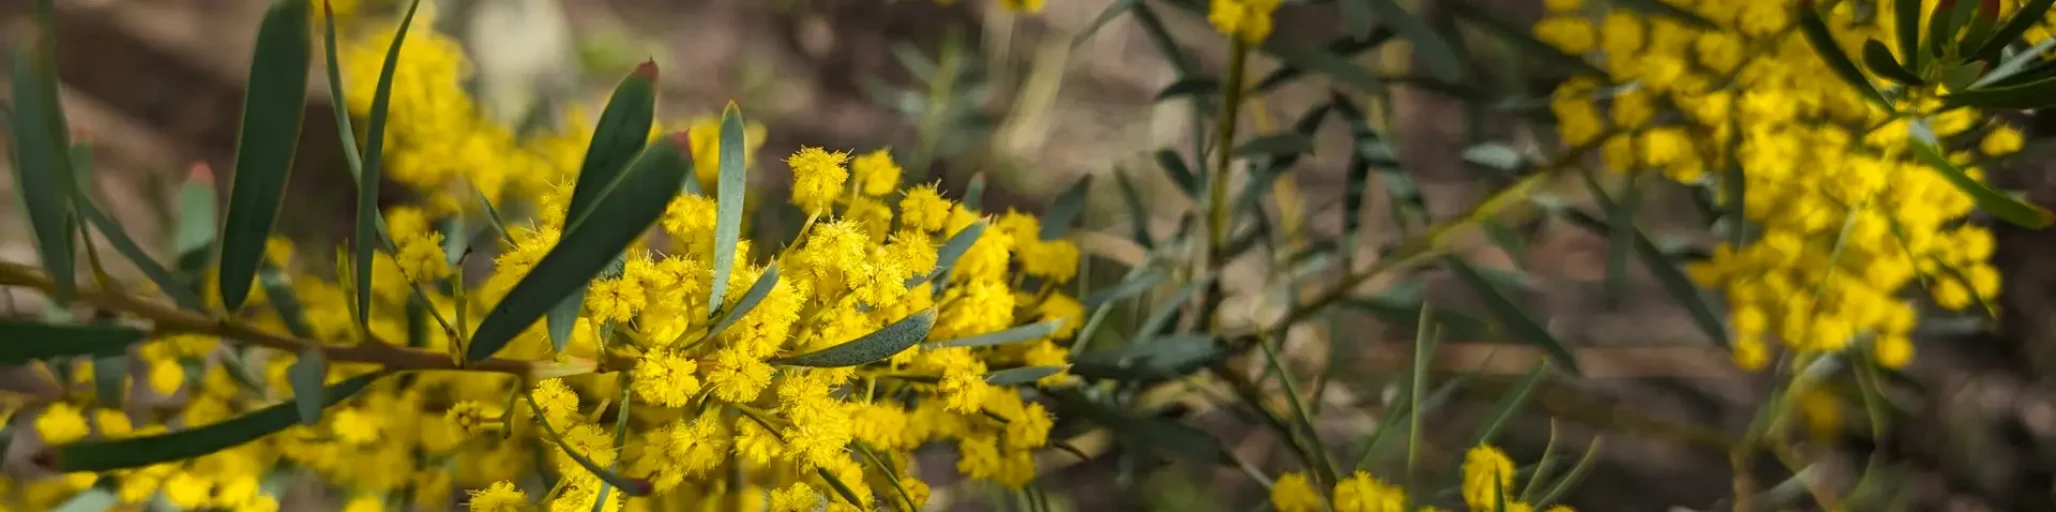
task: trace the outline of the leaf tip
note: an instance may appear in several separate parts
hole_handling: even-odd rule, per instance
[[[659,69],[653,58],[648,58],[643,62],[638,64],[636,68],[632,71],[631,75],[651,82],[657,82],[659,75]]]
[[[196,161],[190,167],[188,173],[189,180],[195,183],[208,184],[212,184],[215,178],[210,166],[204,162]]]

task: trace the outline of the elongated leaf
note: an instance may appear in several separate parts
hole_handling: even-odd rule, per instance
[[[576,463],[609,485],[620,489],[629,496],[643,496],[652,492],[652,484],[642,480],[626,477],[597,464],[565,442],[557,429],[548,423],[548,415],[544,414],[541,407],[535,400],[532,393],[522,392],[522,397],[526,399],[536,419],[536,423],[542,427],[553,443]],[[675,186],[666,192],[677,190]]]
[[[814,352],[773,360],[775,364],[826,368],[856,366],[888,358],[922,341],[927,335],[935,322],[936,312],[932,309],[928,309],[895,322],[876,331],[848,342]]]
[[[228,207],[221,234],[219,273],[220,296],[227,310],[238,310],[247,298],[256,273],[264,257],[265,246],[281,208],[285,187],[289,179],[303,120],[310,59],[309,2],[297,0],[276,0],[265,14],[258,33],[247,86]]]
[[[775,287],[779,280],[779,266],[775,262],[764,270],[756,281],[735,304],[723,307],[712,326],[705,336],[710,339],[719,335],[737,322],[758,305]]]
[[[1060,239],[1067,235],[1073,224],[1084,210],[1093,177],[1090,173],[1078,180],[1055,200],[1042,217],[1039,236],[1041,240],[1047,241]]]
[[[1522,52],[1542,61],[1550,69],[1566,69],[1578,74],[1606,79],[1608,73],[1581,57],[1567,54],[1553,46],[1536,39],[1528,30],[1498,18],[1464,1],[1444,2],[1452,14],[1473,24],[1492,36],[1505,42]]]
[[[1616,227],[1609,235],[1607,247],[1604,288],[1604,295],[1609,304],[1616,307],[1620,305],[1625,296],[1628,282],[1628,254],[1639,237],[1639,230],[1635,223],[1635,213],[1639,206],[1640,193],[1636,178],[1630,177],[1624,184],[1618,200],[1609,210],[1609,225]],[[1587,181],[1591,180],[1587,171]]]
[[[2042,41],[2008,57],[1970,84],[1969,89],[1980,89],[1997,84],[2019,75],[2023,75],[2023,70],[2030,64],[2048,65],[2051,61],[2043,61],[2042,56],[2052,48],[2056,48],[2056,38]]]
[[[1350,36],[1357,39],[1367,39],[1376,25],[1372,22],[1371,4],[1374,0],[1339,0],[1337,5],[1346,27]]]
[[[357,176],[357,200],[354,246],[355,265],[360,271],[355,273],[357,323],[359,330],[367,330],[369,325],[373,272],[373,256],[378,248],[391,246],[390,234],[386,232],[378,200],[381,183],[386,124],[389,112],[395,70],[410,26],[421,0],[412,0],[407,11],[398,25],[385,55],[375,88],[369,114],[361,172]],[[339,112],[336,117],[348,117]],[[317,416],[319,407],[314,407]]]
[[[1175,185],[1190,198],[1196,200],[1199,196],[1200,181],[1183,159],[1175,151],[1168,149],[1157,150],[1154,155],[1159,167],[1167,173]]]
[[[587,217],[567,226],[558,244],[539,261],[481,321],[466,351],[467,360],[480,361],[493,355],[534,322],[612,264],[629,245],[660,217],[692,167],[683,132],[667,135],[665,142],[648,147],[614,182],[606,184]]]
[[[1581,373],[1576,360],[1566,347],[1484,275],[1464,261],[1452,256],[1444,259],[1446,266],[1461,280],[1483,297],[1487,306],[1498,319],[1500,324],[1525,340],[1543,349],[1557,365],[1574,374]]]
[[[474,189],[473,194],[491,228],[501,236],[502,241],[512,245],[513,240],[511,232],[505,227],[505,222],[497,209],[488,198]]]
[[[2045,107],[2056,104],[2056,78],[2046,78],[2017,85],[1964,90],[1943,97],[1945,106],[1954,107],[1971,107],[1985,109],[2028,109]]]
[[[1919,22],[1922,16],[1921,9],[1923,0],[1890,0],[1894,3],[1893,25],[1900,54],[1906,57],[1904,68],[1912,70],[1918,75],[1925,67],[1925,54],[1921,49]]]
[[[600,193],[622,173],[626,171],[626,167],[647,145],[655,111],[655,84],[659,71],[652,60],[641,64],[617,84],[602,112],[583,160],[566,214],[567,223],[582,219],[597,203]]]
[[[1889,111],[1895,110],[1893,106],[1869,80],[1836,42],[1820,12],[1812,6],[1812,2],[1800,2],[1798,26],[1808,42],[1826,64],[1830,71],[1853,88],[1866,99]]]
[[[1247,156],[1273,156],[1294,155],[1306,153],[1312,150],[1312,141],[1310,137],[1297,133],[1279,133],[1270,135],[1261,136],[1244,143],[1235,150],[1236,155]]]
[[[1137,1],[1130,8],[1133,17],[1139,25],[1143,27],[1145,34],[1164,56],[1177,72],[1177,76],[1192,76],[1196,68],[1194,61],[1170,35],[1159,15],[1145,3]]]
[[[573,290],[560,302],[547,311],[544,318],[546,334],[551,343],[554,353],[562,353],[568,346],[588,289],[582,286]]]
[[[317,425],[326,405],[324,384],[327,375],[328,365],[325,354],[317,348],[310,348],[301,351],[298,358],[288,369],[288,379],[294,393],[295,408],[299,421],[303,425]]]
[[[999,386],[1018,386],[1033,383],[1043,378],[1061,373],[1067,368],[1063,366],[1028,366],[1001,370],[987,374],[985,379],[988,384]]]
[[[745,191],[745,136],[744,121],[738,107],[731,101],[723,111],[718,149],[717,213],[714,245],[713,278],[709,304],[719,304],[725,296],[739,241]]]
[[[974,174],[967,185],[961,204],[973,211],[981,210],[986,191],[987,177],[983,171]]]
[[[1456,50],[1431,26],[1392,0],[1369,0],[1369,7],[1376,12],[1378,18],[1384,25],[1393,27],[1412,44],[1412,49],[1434,75],[1442,80],[1453,82],[1463,80],[1465,76],[1463,61]],[[1355,32],[1360,37],[1368,36],[1368,28]]]
[[[129,260],[163,293],[182,309],[195,312],[206,312],[205,303],[189,288],[180,282],[176,275],[148,255],[127,233],[121,225],[96,208],[82,193],[73,204],[77,210],[93,228],[102,233],[117,252]]]
[[[1168,419],[1133,416],[1115,407],[1099,403],[1074,390],[1058,390],[1052,394],[1067,412],[1075,411],[1084,418],[1108,428],[1127,445],[1143,447],[1163,456],[1181,458],[1203,464],[1225,466],[1233,464],[1233,459],[1219,441],[1210,434],[1195,427]]]
[[[2011,18],[1967,57],[1971,60],[1993,60],[1998,58],[2005,47],[2022,36],[2025,32],[2043,20],[2052,5],[2056,5],[2056,0],[2030,0],[2012,14]],[[1918,3],[1911,0],[1900,0],[1899,3]]]
[[[49,512],[101,512],[114,509],[118,505],[122,503],[120,496],[116,494],[117,490],[116,484],[111,483],[111,479],[96,482],[94,486],[86,489],[68,498],[64,502],[49,510]]]
[[[1472,445],[1476,446],[1490,444],[1495,440],[1497,435],[1523,406],[1545,374],[1546,364],[1538,362],[1515,388],[1507,392],[1496,406],[1491,420],[1481,426]]]
[[[849,486],[825,468],[816,468],[816,472],[836,493],[844,502],[856,506],[860,506],[863,502]]]
[[[113,440],[88,441],[55,447],[54,468],[63,472],[100,471],[141,467],[171,461],[186,460],[237,446],[280,431],[294,424],[298,415],[293,403],[278,403],[236,418],[202,427],[155,435]],[[324,407],[332,406],[356,394],[383,374],[374,373],[354,377],[328,387],[325,391]]]
[[[1982,210],[2008,222],[2033,229],[2040,229],[2051,225],[2053,218],[2050,212],[2038,206],[2030,204],[1994,189],[1971,177],[1962,169],[1949,161],[1940,148],[1933,132],[1924,122],[1910,123],[1912,143],[1916,156],[1938,172],[1960,190],[1971,196]]]
[[[1224,360],[1229,354],[1216,337],[1204,334],[1174,334],[1155,337],[1147,342],[1126,344],[1117,348],[1084,352],[1074,356],[1072,372],[1085,377],[1124,380],[1170,378],[1188,374],[1210,364]]]
[[[212,171],[204,164],[195,163],[188,177],[180,186],[177,201],[177,220],[173,236],[173,246],[176,258],[175,267],[190,284],[188,289],[198,289],[197,283],[204,278],[205,268],[210,262],[210,252],[217,239],[217,195]]]
[[[1158,102],[1192,96],[1207,96],[1218,95],[1220,90],[1220,81],[1212,77],[1190,77],[1177,80],[1160,90],[1154,99]]]
[[[1149,211],[1143,204],[1140,194],[1132,180],[1126,172],[1116,169],[1114,173],[1116,181],[1129,217],[1131,228],[1131,239],[1145,249],[1154,249],[1154,241],[1148,226],[1150,218]]]
[[[127,346],[140,341],[146,335],[143,331],[118,325],[101,323],[78,325],[63,325],[21,320],[0,320],[0,338],[8,341],[0,344],[0,365],[15,365],[30,361],[79,356],[109,357],[123,354]]]
[[[270,262],[266,262],[259,268],[258,281],[265,291],[268,302],[290,334],[305,339],[312,339],[314,334],[307,321],[304,309],[297,295],[286,272]]]
[[[1082,44],[1115,18],[1125,13],[1139,4],[1141,0],[1115,0],[1107,5],[1091,22],[1072,37],[1071,45],[1075,48]]]
[[[1063,324],[1063,320],[1059,319],[1025,325],[994,332],[930,343],[923,346],[934,349],[957,347],[986,347],[1046,338]]]
[[[971,246],[981,237],[987,226],[984,221],[976,221],[951,236],[938,251],[937,263],[935,269],[925,278],[920,279],[915,284],[922,281],[933,280],[939,282],[946,282],[948,276],[954,265]],[[943,287],[937,285],[936,290],[939,295]]]
[[[116,355],[100,357],[93,360],[93,378],[96,396],[99,406],[120,409],[130,384],[127,378],[130,373],[129,360],[124,349],[123,355]]]
[[[13,136],[9,145],[13,156],[16,181],[36,241],[38,254],[44,269],[54,283],[49,298],[57,305],[68,304],[74,293],[75,260],[71,205],[73,194],[67,193],[75,181],[71,160],[68,128],[58,98],[58,86],[50,33],[45,33],[16,49],[11,72],[15,103],[8,124]]]
[[[1137,296],[1147,292],[1169,277],[1168,272],[1161,270],[1153,270],[1125,280],[1113,287],[1095,292],[1081,299],[1080,303],[1087,308],[1095,308],[1121,300]]]
[[[343,110],[348,105],[346,93],[342,85],[343,77],[339,61],[335,22],[331,0],[322,0],[321,4],[324,12],[323,43],[324,57],[332,106],[337,109],[334,116],[338,129],[338,140],[348,167],[354,176],[361,176],[363,166],[350,116]],[[410,15],[414,7],[410,6]],[[402,23],[411,23],[410,19]]]
[[[1378,26],[1369,34],[1363,37],[1346,36],[1331,40],[1325,47],[1329,52],[1353,58],[1367,51],[1378,47],[1396,36],[1396,32],[1386,27]],[[1290,66],[1279,66],[1259,80],[1251,90],[1252,94],[1267,92],[1292,81],[1304,75],[1306,70]]]
[[[1375,74],[1343,57],[1327,51],[1323,49],[1286,43],[1274,38],[1264,43],[1258,48],[1264,53],[1277,59],[1286,65],[1324,75],[1335,81],[1367,92],[1380,90],[1383,86],[1382,82]]]
[[[1901,65],[1884,44],[1876,40],[1867,40],[1863,48],[1863,54],[1864,64],[1875,74],[1902,84],[1918,85],[1924,82],[1921,78]]]

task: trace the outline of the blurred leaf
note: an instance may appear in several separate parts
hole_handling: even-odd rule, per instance
[[[488,358],[571,294],[584,288],[592,278],[616,261],[625,249],[661,216],[690,170],[690,156],[675,133],[661,143],[650,146],[596,196],[595,205],[584,217],[566,226],[558,244],[549,251],[480,322],[467,349],[467,360],[476,361]]]
[[[211,261],[209,252],[216,242],[217,226],[217,200],[213,174],[203,165],[196,165],[193,171],[179,187],[177,199],[177,223],[173,234],[176,268],[193,283],[205,278],[205,268]]]
[[[1051,395],[1067,410],[1077,412],[1086,419],[1109,429],[1125,445],[1141,447],[1162,456],[1182,458],[1196,463],[1221,466],[1232,465],[1233,458],[1216,438],[1204,431],[1174,420],[1132,416],[1111,406],[1102,404],[1086,397],[1074,389],[1054,390]]]
[[[1396,33],[1391,29],[1381,26],[1365,37],[1343,37],[1332,40],[1326,45],[1326,49],[1333,53],[1354,58],[1358,55],[1371,49],[1376,48],[1395,37]],[[1287,65],[1281,65],[1260,79],[1252,89],[1252,93],[1263,93],[1303,76],[1307,70]]]
[[[1906,59],[1904,67],[1918,74],[1925,69],[1925,53],[1921,51],[1919,23],[1901,23],[1894,21],[1893,24],[1895,31],[1897,46]],[[1891,0],[1894,5],[1893,20],[1919,20],[1923,17],[1921,11],[1923,0]]]
[[[1416,330],[1424,330],[1432,327],[1446,335],[1464,338],[1479,338],[1488,335],[1492,329],[1486,322],[1459,312],[1435,308],[1431,313],[1432,325],[1415,325],[1423,306],[1418,298],[1409,300],[1381,296],[1346,299],[1339,303],[1342,307],[1371,315],[1383,321],[1398,325],[1413,325]]]
[[[1970,84],[1970,89],[1980,89],[1993,85],[2022,73],[2023,69],[2030,63],[2035,63],[2047,65],[2050,61],[2043,61],[2042,56],[2051,49],[2056,47],[2056,39],[2048,39],[2037,43],[2020,52],[2004,60]]]
[[[1547,493],[1541,498],[1533,502],[1534,506],[1546,508],[1556,503],[1594,467],[1603,441],[1603,437],[1594,437],[1586,452],[1567,474]],[[1538,484],[1531,481],[1530,485]]]
[[[1258,49],[1277,59],[1285,65],[1322,74],[1339,83],[1348,85],[1366,91],[1377,91],[1383,87],[1381,80],[1369,70],[1356,65],[1348,59],[1322,49],[1284,43],[1277,39],[1271,39],[1263,43]]]
[[[1923,84],[1923,80],[1912,72],[1901,66],[1888,48],[1882,42],[1872,39],[1866,41],[1862,51],[1865,66],[1873,73],[1902,84],[1913,85]]]
[[[1509,23],[1485,12],[1465,1],[1452,1],[1444,4],[1452,14],[1473,24],[1492,36],[1505,42],[1520,51],[1540,60],[1548,69],[1565,69],[1575,73],[1603,79],[1609,77],[1608,73],[1581,57],[1567,54],[1553,46],[1534,38],[1526,28]]]
[[[295,423],[298,415],[293,403],[278,403],[226,421],[162,434],[111,440],[84,441],[55,447],[54,467],[61,472],[102,471],[142,467],[167,462],[191,459],[237,446],[283,430]],[[325,391],[324,407],[335,405],[359,392],[384,373],[372,373],[351,378],[328,387]]]
[[[1228,354],[1215,337],[1205,334],[1175,334],[1156,337],[1147,342],[1131,342],[1118,348],[1098,350],[1074,354],[1072,372],[1083,377],[1123,380],[1163,378],[1170,378],[1191,373],[1199,368],[1225,358]]]
[[[2048,227],[2053,219],[2050,212],[1998,191],[1971,177],[1944,156],[1935,138],[1934,132],[1921,120],[1909,124],[1915,155],[1937,171],[1957,188],[1972,197],[1981,210],[2014,224],[2033,229]]]
[[[1063,324],[1064,320],[1058,319],[1019,326],[999,331],[941,341],[928,343],[923,346],[929,349],[936,349],[958,347],[979,348],[1047,338],[1052,333]]]
[[[1161,270],[1153,270],[1125,280],[1113,287],[1097,291],[1081,299],[1080,303],[1087,308],[1094,308],[1139,295],[1147,292],[1169,277],[1168,272]]]
[[[1574,374],[1581,373],[1574,356],[1560,342],[1489,279],[1467,263],[1458,258],[1452,256],[1443,258],[1447,267],[1461,280],[1481,295],[1487,306],[1499,320],[1500,325],[1507,328],[1527,341],[1545,350],[1556,364]]]
[[[986,383],[997,386],[1019,386],[1033,383],[1043,378],[1061,373],[1067,368],[1063,366],[1028,366],[1006,369],[990,373],[985,377]]]
[[[713,282],[709,303],[720,303],[725,296],[739,241],[746,190],[746,137],[744,121],[739,108],[731,101],[724,109],[718,151],[719,176],[717,188],[717,219],[715,235]]]
[[[1115,18],[1135,7],[1141,0],[1115,0],[1107,5],[1092,21],[1073,36],[1071,43],[1074,49],[1093,36],[1099,30]]]
[[[1526,157],[1517,150],[1504,144],[1498,143],[1485,143],[1468,147],[1463,151],[1462,156],[1465,161],[1478,165],[1489,167],[1502,172],[1515,172],[1526,168],[1528,164]]]
[[[1174,151],[1169,149],[1161,149],[1154,153],[1158,166],[1168,174],[1174,184],[1191,199],[1198,200],[1200,183],[1199,179],[1187,165],[1183,158]]]
[[[301,351],[297,360],[289,366],[287,373],[289,383],[295,395],[294,400],[300,424],[312,426],[318,424],[326,404],[323,385],[327,375],[328,363],[324,354],[319,348],[310,347]]]
[[[265,253],[266,244],[281,209],[285,185],[289,179],[304,115],[311,42],[309,2],[296,0],[275,0],[264,16],[258,32],[249,74],[226,217],[220,234],[219,291],[227,311],[234,312],[243,305]]]
[[[1609,235],[1607,243],[1604,289],[1604,295],[1609,304],[1617,307],[1625,298],[1629,278],[1628,271],[1629,253],[1639,236],[1639,229],[1635,223],[1635,213],[1639,207],[1640,195],[1637,177],[1631,175],[1624,183],[1619,200],[1613,203],[1609,209],[1609,224],[1615,228]],[[1593,187],[1598,188],[1587,170],[1581,170]]]
[[[1416,55],[1424,61],[1429,71],[1442,80],[1449,81],[1459,81],[1465,78],[1464,64],[1457,51],[1432,27],[1402,7],[1394,0],[1369,0],[1369,7],[1377,13],[1378,18],[1384,25],[1396,27],[1397,31],[1410,42]],[[1360,38],[1368,34],[1368,28],[1354,32]]]
[[[1891,102],[1883,96],[1837,43],[1821,14],[1810,2],[1804,2],[1799,8],[1798,26],[1809,44],[1827,65],[1832,72],[1865,98],[1888,112],[1896,110]]]
[[[1136,0],[1129,8],[1132,12],[1132,16],[1143,29],[1145,34],[1177,72],[1176,76],[1192,76],[1197,68],[1195,63],[1169,34],[1160,17],[1146,4]]]
[[[780,268],[777,262],[773,262],[763,270],[756,281],[736,303],[721,308],[715,318],[713,325],[703,337],[710,340],[719,335],[741,319],[752,310],[774,289],[779,280]]]
[[[1163,333],[1181,311],[1183,305],[1189,302],[1214,279],[1214,275],[1210,274],[1189,281],[1171,298],[1156,305],[1150,316],[1143,320],[1133,338],[1135,344],[1146,344],[1158,334]]]
[[[116,484],[111,484],[111,479],[96,481],[93,486],[81,491],[49,510],[49,512],[99,512],[113,509],[118,505],[122,504],[122,500],[116,493]]]
[[[1956,35],[1977,5],[1983,2],[1972,2],[1968,3],[1956,3],[1953,7],[1949,5],[1937,5],[1928,21],[1928,53],[1938,56],[1943,55],[1945,51],[1959,41]]]
[[[130,373],[129,360],[126,354],[126,347],[122,347],[120,354],[95,358],[92,363],[93,381],[98,405],[105,408],[120,409],[130,383],[127,378]]]
[[[1258,137],[1243,143],[1240,147],[1236,148],[1235,153],[1242,156],[1271,156],[1294,155],[1306,153],[1312,151],[1312,141],[1308,136],[1297,133],[1278,133]]]
[[[782,365],[829,368],[855,366],[888,358],[921,342],[927,336],[935,321],[936,313],[932,308],[914,314],[854,340],[821,350],[804,354],[775,359],[769,362]]]
[[[2013,13],[2007,22],[1966,57],[1970,60],[1996,60],[2006,46],[2017,40],[2036,24],[2043,21],[2050,8],[2056,4],[2056,0],[2028,0],[2021,8]],[[1914,3],[1906,0],[1898,3]]]
[[[827,482],[840,498],[846,503],[856,506],[864,503],[850,487],[825,468],[816,468],[815,471],[823,480]]]
[[[1044,241],[1048,241],[1060,239],[1067,235],[1073,224],[1084,210],[1093,175],[1087,174],[1075,182],[1052,203],[1041,219],[1039,238]]]
[[[982,209],[982,203],[985,195],[987,183],[987,177],[984,172],[980,172],[973,175],[966,188],[966,191],[961,203],[971,210],[978,210]]]
[[[1348,125],[1355,145],[1345,175],[1344,206],[1344,234],[1352,239],[1359,235],[1368,193],[1370,173],[1375,172],[1381,177],[1386,194],[1391,198],[1395,212],[1403,208],[1416,212],[1427,212],[1425,200],[1409,174],[1401,168],[1392,149],[1370,124],[1363,111],[1338,92],[1331,99],[1339,115]],[[1403,225],[1405,220],[1402,216],[1393,220]]]
[[[1371,4],[1373,0],[1340,0],[1337,4],[1342,18],[1347,28],[1347,33],[1350,37],[1361,40],[1369,38],[1375,25],[1371,21]]]
[[[1161,102],[1166,100],[1182,98],[1190,96],[1209,96],[1218,95],[1220,90],[1220,81],[1214,77],[1187,77],[1177,80],[1161,89],[1155,97],[1155,101]]]
[[[374,250],[391,244],[379,206],[378,198],[382,180],[383,151],[394,76],[401,50],[421,0],[413,0],[396,29],[386,52],[376,86],[370,109],[361,171],[357,176],[357,199],[354,236],[356,273],[355,278],[357,325],[360,331],[368,331],[371,304]],[[339,110],[335,117],[344,118],[349,116]],[[319,418],[302,418],[309,424]],[[341,132],[342,137],[354,136],[349,132]],[[318,414],[320,407],[308,405]],[[340,110],[348,104],[337,104]],[[338,88],[334,94],[343,94]]]
[[[937,67],[936,63],[921,52],[919,48],[909,43],[903,42],[890,44],[890,51],[895,60],[915,78],[922,81],[930,80],[935,74]]]
[[[68,304],[74,293],[75,254],[72,221],[72,194],[66,192],[75,182],[70,153],[69,130],[58,96],[58,83],[53,54],[52,27],[44,26],[44,33],[17,47],[12,64],[13,108],[7,127],[12,133],[10,144],[19,194],[35,238],[39,259],[54,285],[49,298],[56,305]]]
[[[2056,78],[2047,78],[2017,85],[1965,90],[1943,96],[1945,107],[1971,107],[1983,109],[2031,109],[2056,105]]]
[[[260,266],[258,274],[259,285],[263,287],[268,302],[288,332],[297,337],[310,340],[315,336],[307,321],[304,309],[297,295],[286,272],[272,263],[267,261]]]
[[[114,249],[134,264],[151,282],[159,291],[163,293],[182,309],[194,312],[207,312],[205,303],[165,267],[154,260],[130,237],[122,225],[97,209],[82,192],[76,198],[74,205],[83,218],[105,237]]]
[[[146,332],[116,324],[100,323],[77,325],[63,325],[21,320],[0,320],[0,338],[8,341],[0,344],[0,365],[15,365],[35,361],[77,356],[111,357],[124,354],[127,346],[142,340]]]
[[[1653,274],[1669,295],[1691,314],[1694,324],[1717,346],[1725,348],[1731,344],[1721,314],[1715,312],[1697,284],[1682,270],[1676,256],[1663,250],[1631,224],[1627,225],[1635,231],[1632,235],[1632,247],[1645,268]],[[1555,208],[1553,212],[1577,224],[1600,231],[1611,239],[1623,230],[1573,208]],[[1591,184],[1589,189],[1600,206],[1610,210],[1615,208],[1611,199],[1595,184]]]
[[[1114,173],[1123,200],[1127,208],[1132,230],[1131,239],[1146,250],[1154,249],[1154,242],[1149,230],[1149,210],[1144,206],[1138,191],[1126,172],[1116,169]]]
[[[1481,426],[1472,445],[1479,446],[1492,444],[1496,439],[1498,434],[1513,418],[1524,405],[1545,374],[1546,362],[1537,362],[1524,379],[1511,390],[1502,396],[1501,400],[1494,408],[1490,421]]]
[[[646,482],[626,477],[602,467],[592,461],[586,456],[564,441],[560,434],[548,421],[548,417],[533,397],[533,393],[525,392],[519,393],[527,400],[536,423],[540,426],[553,444],[577,464],[607,484],[620,489],[629,496],[645,496],[652,490],[651,485]],[[675,187],[666,190],[675,191]]]

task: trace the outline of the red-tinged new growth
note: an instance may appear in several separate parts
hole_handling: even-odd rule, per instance
[[[632,75],[653,82],[658,81],[659,72],[658,67],[652,58],[642,63],[638,64]]]
[[[188,179],[193,182],[211,184],[215,178],[210,166],[204,162],[196,161],[190,166],[188,174]]]

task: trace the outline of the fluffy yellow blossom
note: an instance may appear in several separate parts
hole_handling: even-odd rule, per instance
[[[1265,40],[1272,31],[1272,13],[1282,4],[1281,0],[1212,0],[1207,19],[1220,33],[1239,40],[1247,44],[1257,44]]]
[[[1296,472],[1290,472],[1279,476],[1272,486],[1269,499],[1273,507],[1279,512],[1315,512],[1321,510],[1325,504],[1319,492],[1314,489],[1306,475]]]
[[[1403,489],[1386,483],[1363,471],[1356,471],[1352,476],[1344,478],[1333,488],[1333,504],[1335,512],[1403,512],[1406,494]]]
[[[1510,458],[1497,448],[1489,445],[1479,445],[1467,451],[1463,465],[1463,478],[1462,493],[1466,505],[1475,511],[1493,511],[1502,498],[1502,492],[1510,492],[1515,489],[1514,484],[1515,469]]]
[[[847,153],[826,151],[820,148],[808,147],[797,152],[787,161],[793,172],[794,180],[792,191],[792,201],[810,215],[826,214],[844,192],[844,184],[850,175],[845,166],[848,157]]]
[[[66,402],[55,402],[42,411],[35,421],[35,430],[47,444],[65,444],[85,438],[91,431],[86,418],[79,409]]]
[[[472,512],[516,512],[528,506],[528,499],[526,493],[509,482],[501,481],[495,482],[485,489],[470,491],[468,495],[468,509]]]

